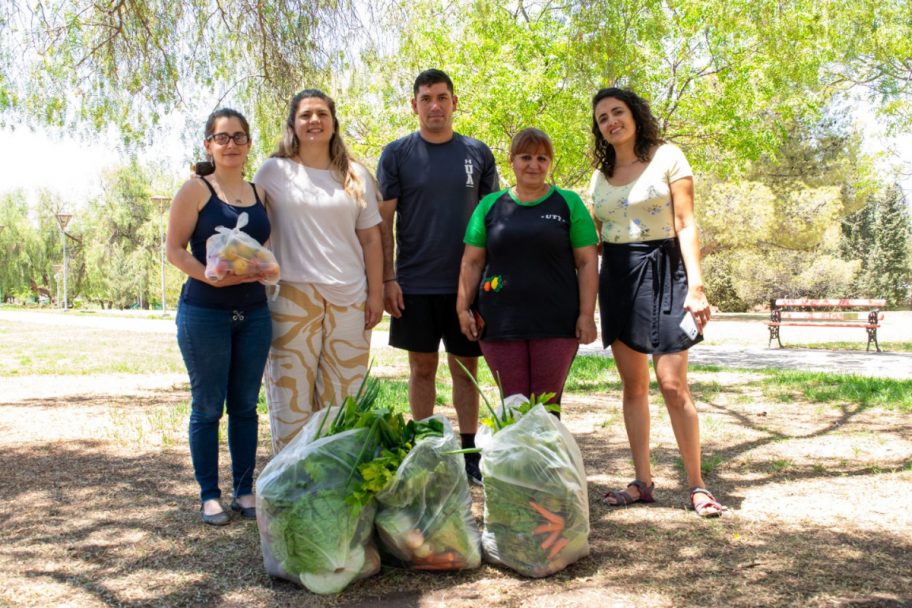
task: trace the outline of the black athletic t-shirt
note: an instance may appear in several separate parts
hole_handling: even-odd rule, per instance
[[[469,222],[464,243],[486,249],[486,262],[477,297],[478,309],[486,324],[481,340],[520,340],[576,337],[576,326],[580,311],[578,279],[573,249],[598,244],[598,238],[594,224],[585,205],[575,192],[553,188],[544,198],[528,203],[519,203],[509,189],[491,195],[482,200]]]
[[[481,198],[499,189],[495,160],[489,148],[482,142],[456,133],[448,142],[437,144],[427,142],[416,132],[386,145],[378,164],[377,177],[383,200],[398,199],[396,221],[396,278],[405,294],[455,294],[458,290],[458,280],[464,247],[462,241],[469,218]]]

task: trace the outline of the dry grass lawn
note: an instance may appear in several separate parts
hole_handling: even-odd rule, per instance
[[[174,335],[162,334],[113,332],[109,330],[73,327],[58,327],[18,322],[0,321],[0,378],[5,376],[102,374],[115,373],[144,374],[173,373],[187,374]]]
[[[172,372],[180,357],[155,340],[149,358],[166,373],[113,373],[110,352],[141,354],[134,335],[105,333],[105,348],[90,345],[95,338],[76,329],[31,329],[25,337],[9,322],[0,325],[0,349],[5,367],[11,347],[32,358],[50,339],[70,340],[78,375],[16,372],[0,379],[0,458],[5,472],[0,499],[0,606],[543,606],[912,606],[912,422],[905,411],[850,402],[808,400],[798,387],[764,384],[762,374],[705,370],[691,374],[701,416],[707,484],[730,510],[718,520],[701,520],[684,507],[686,487],[671,429],[657,394],[653,400],[653,448],[659,503],[612,510],[599,501],[604,492],[624,486],[633,473],[621,415],[618,376],[609,369],[593,380],[579,380],[564,401],[564,418],[586,456],[591,508],[591,555],[549,579],[532,580],[492,566],[455,574],[409,572],[385,567],[378,576],[353,584],[337,597],[320,597],[264,574],[256,524],[238,521],[219,529],[202,525],[186,439],[189,394],[185,376]],[[377,374],[401,382],[407,372],[404,357],[391,351],[379,351]],[[268,461],[268,423],[262,417],[259,469]],[[222,444],[222,488],[230,487],[227,445]],[[483,492],[473,488],[475,513],[482,518]],[[135,368],[146,371],[140,357]]]

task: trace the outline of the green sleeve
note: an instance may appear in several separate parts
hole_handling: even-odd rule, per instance
[[[595,225],[585,204],[576,192],[560,189],[559,192],[563,197],[567,203],[571,213],[571,220],[570,235],[571,245],[574,249],[598,244],[598,236]]]
[[[481,248],[485,248],[487,239],[485,220],[487,214],[497,200],[504,192],[502,191],[489,194],[481,200],[469,220],[465,234],[464,243],[470,245]]]

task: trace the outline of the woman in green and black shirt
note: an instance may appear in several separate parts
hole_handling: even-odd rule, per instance
[[[563,386],[579,345],[593,342],[597,335],[594,312],[598,280],[596,244],[598,239],[594,224],[583,202],[576,193],[559,189],[546,182],[553,159],[553,146],[547,135],[538,129],[525,129],[516,135],[511,146],[510,163],[516,177],[516,185],[503,191],[489,195],[481,201],[470,219],[464,241],[466,245],[461,271],[457,307],[462,332],[471,340],[480,340],[483,354],[493,374],[499,373],[505,395],[556,393],[552,403],[560,403]],[[478,323],[470,308],[477,295],[477,313],[484,323]]]

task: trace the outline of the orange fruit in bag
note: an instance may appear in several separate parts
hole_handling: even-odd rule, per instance
[[[269,280],[279,274],[279,268],[278,264],[274,263],[265,263],[260,265],[260,272],[263,272],[266,276]]]
[[[219,253],[219,257],[223,259],[228,261],[232,261],[237,258],[236,247],[229,245]]]
[[[242,244],[237,245],[236,253],[238,258],[242,258],[246,260],[252,260],[256,255],[256,250],[252,247]]]

